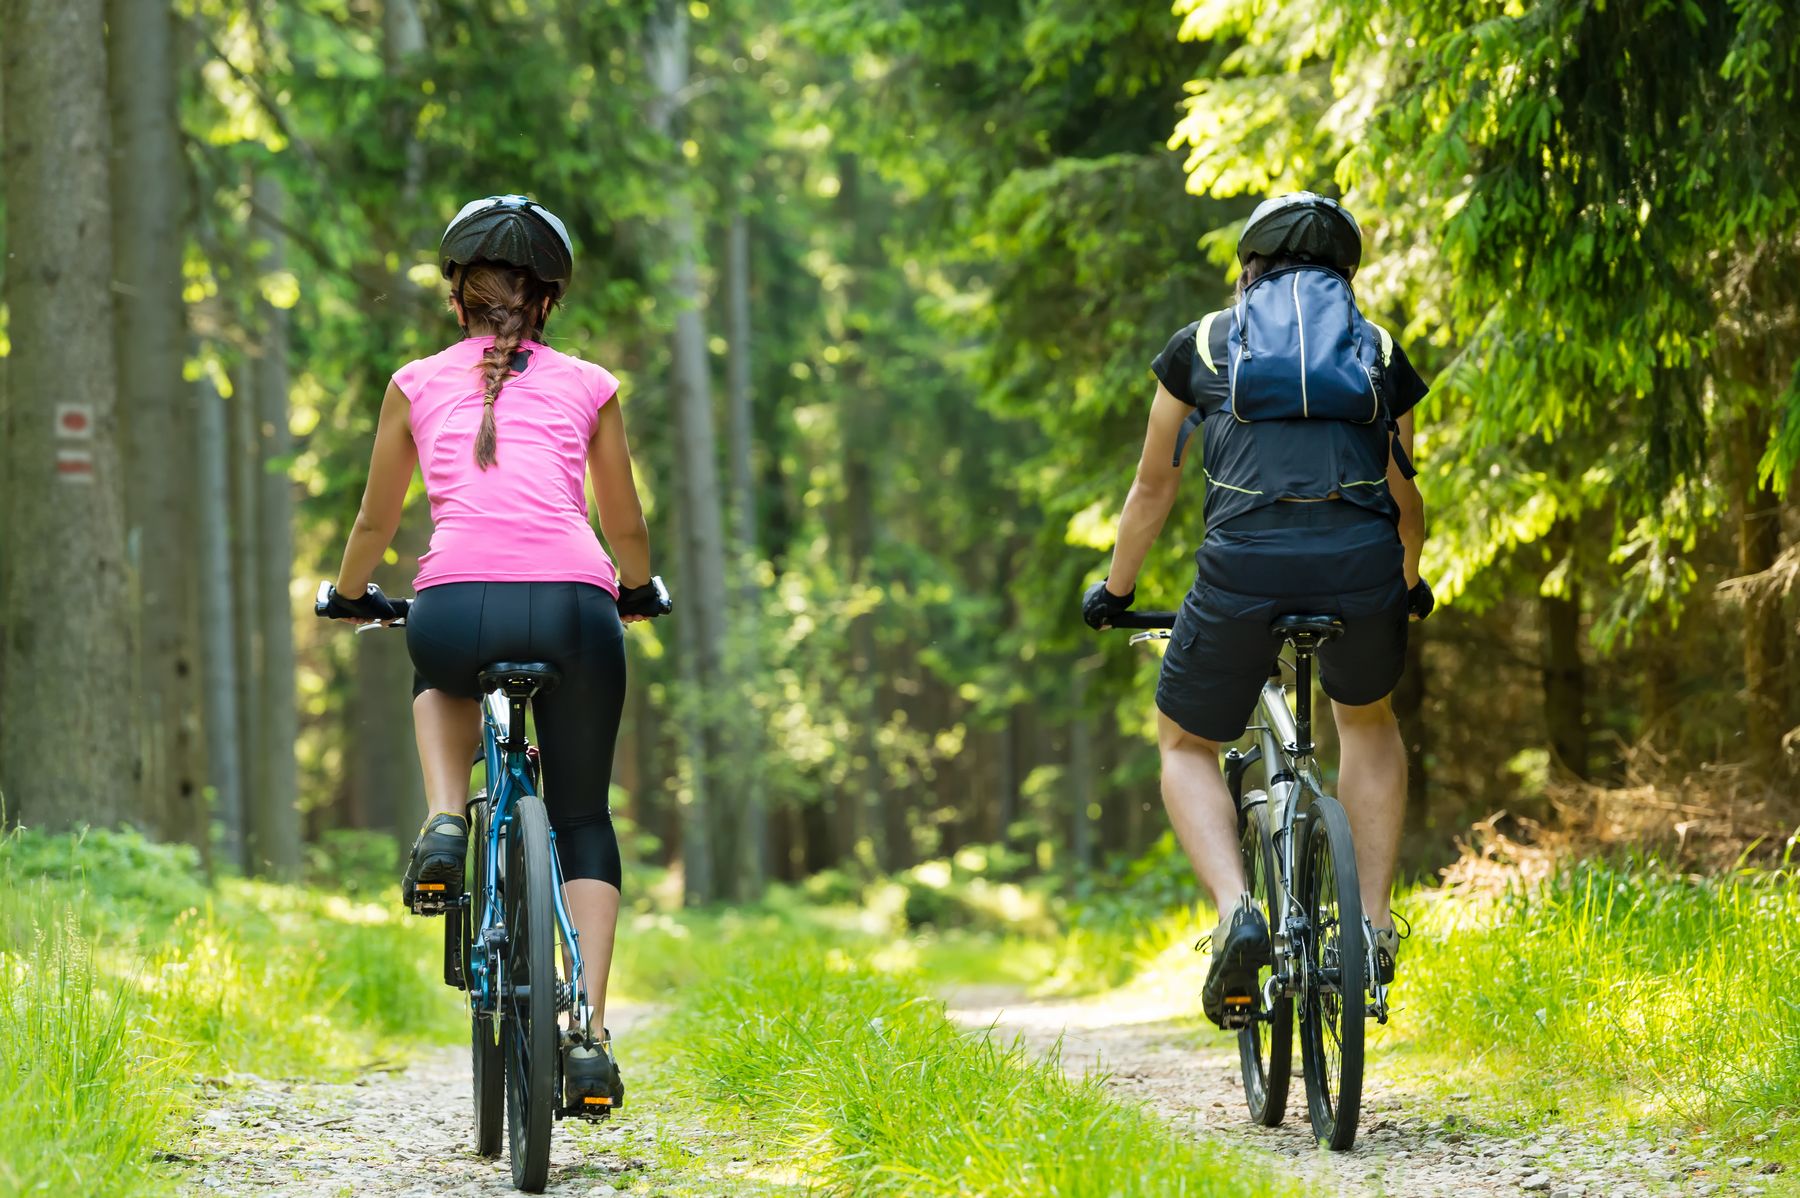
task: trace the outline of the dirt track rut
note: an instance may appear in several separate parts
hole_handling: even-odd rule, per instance
[[[1084,1001],[1033,1001],[972,989],[950,995],[951,1016],[969,1029],[994,1027],[1001,1037],[1018,1037],[1035,1052],[1061,1051],[1064,1068],[1076,1076],[1097,1070],[1116,1093],[1143,1102],[1176,1129],[1254,1149],[1278,1159],[1280,1170],[1305,1178],[1330,1193],[1405,1198],[1542,1194],[1549,1198],[1660,1198],[1664,1195],[1762,1194],[1769,1179],[1756,1173],[1757,1162],[1732,1161],[1722,1149],[1567,1129],[1511,1136],[1471,1131],[1457,1114],[1457,1103],[1403,1092],[1382,1083],[1377,1048],[1372,1053],[1361,1135],[1350,1154],[1319,1151],[1310,1133],[1296,1047],[1295,1073],[1285,1123],[1271,1130],[1250,1124],[1244,1104],[1235,1040],[1213,1030],[1196,1031],[1190,1012],[1157,1000],[1111,995]]]

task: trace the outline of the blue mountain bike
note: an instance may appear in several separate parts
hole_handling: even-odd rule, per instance
[[[476,1152],[485,1157],[498,1157],[505,1127],[515,1188],[538,1193],[547,1183],[552,1126],[558,1117],[606,1118],[616,1106],[612,1096],[584,1096],[575,1104],[563,1103],[563,1050],[596,1047],[578,938],[563,899],[563,879],[545,806],[539,795],[539,754],[526,737],[526,708],[531,699],[560,681],[556,666],[541,662],[501,662],[481,670],[484,784],[468,803],[470,844],[465,888],[456,894],[447,883],[418,883],[412,905],[415,914],[445,917],[444,979],[466,993],[470,1018]],[[357,630],[404,625],[409,601],[389,600],[402,614],[387,625],[371,624]],[[314,611],[327,615],[329,583],[321,583]]]

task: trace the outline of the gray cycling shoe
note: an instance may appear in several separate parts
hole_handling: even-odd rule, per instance
[[[1392,984],[1395,976],[1399,941],[1405,937],[1395,928],[1373,928],[1374,951],[1376,966],[1376,978],[1383,986]]]
[[[604,1032],[599,1043],[588,1046],[577,1044],[566,1047],[564,1057],[564,1081],[565,1105],[569,1113],[595,1117],[605,1117],[623,1106],[624,1088],[618,1065],[611,1052],[610,1032]]]
[[[439,814],[428,819],[415,842],[402,887],[404,904],[409,908],[417,908],[421,899],[433,904],[457,898],[462,893],[469,826],[464,818],[449,814]]]
[[[1257,1011],[1260,999],[1259,970],[1271,964],[1272,946],[1266,919],[1247,893],[1226,916],[1209,939],[1213,950],[1212,962],[1202,990],[1202,1009],[1207,1018],[1222,1028],[1238,1028],[1246,1025]]]

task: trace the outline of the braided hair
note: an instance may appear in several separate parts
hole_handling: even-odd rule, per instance
[[[483,418],[475,441],[475,459],[484,471],[497,463],[497,426],[494,407],[522,341],[540,336],[544,301],[553,297],[553,290],[523,269],[496,263],[476,263],[458,272],[453,288],[462,305],[465,329],[490,331],[495,339],[478,364],[483,378]]]

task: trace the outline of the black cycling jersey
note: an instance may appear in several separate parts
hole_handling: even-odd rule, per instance
[[[1203,469],[1206,479],[1205,518],[1212,528],[1283,499],[1318,499],[1334,492],[1359,507],[1397,519],[1398,513],[1385,481],[1393,432],[1384,420],[1366,424],[1325,419],[1240,421],[1224,410],[1230,395],[1230,372],[1225,349],[1232,313],[1229,309],[1183,327],[1152,362],[1151,369],[1164,388],[1177,399],[1203,413]],[[1385,335],[1388,415],[1395,420],[1412,409],[1429,390],[1399,345]]]

